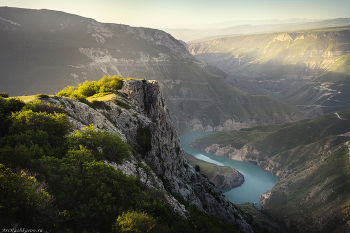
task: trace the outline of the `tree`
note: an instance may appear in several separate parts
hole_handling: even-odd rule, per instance
[[[157,225],[157,221],[146,213],[134,211],[129,211],[126,213],[124,212],[121,216],[120,215],[116,221],[115,226],[116,233],[117,232],[124,232],[137,233],[141,233],[152,232],[151,230]]]
[[[35,222],[41,222],[43,221],[38,219],[43,218],[42,213],[49,214],[52,210],[52,204],[54,200],[53,196],[49,194],[46,190],[48,186],[42,182],[38,182],[35,177],[36,175],[24,170],[18,169],[18,172],[13,172],[11,169],[7,168],[2,164],[0,164],[0,216],[1,214],[0,225],[3,226],[12,227],[11,221],[16,220],[20,222],[20,226],[26,228],[33,228],[33,219],[37,220]]]

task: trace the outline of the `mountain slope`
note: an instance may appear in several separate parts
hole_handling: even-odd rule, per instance
[[[69,98],[55,96],[37,95],[40,100],[26,105],[15,99],[0,99],[0,115],[1,125],[0,146],[1,200],[0,223],[7,227],[40,227],[49,231],[98,232],[112,232],[118,218],[127,212],[138,211],[153,217],[163,226],[158,232],[252,232],[259,224],[234,206],[209,180],[196,171],[186,160],[176,131],[173,125],[166,105],[156,81],[135,80],[124,81],[123,86],[117,90],[113,89],[110,93],[102,93],[89,97],[90,102],[85,103]],[[42,185],[35,188],[34,193],[38,192],[55,198],[51,199],[52,206],[46,203],[38,203],[35,196],[30,196],[31,189],[23,184],[23,195],[28,197],[24,200],[10,190],[21,189],[10,182],[18,182],[9,175],[9,169],[24,175],[37,176]],[[33,209],[32,205],[38,205],[38,209]],[[7,120],[5,115],[12,115]]]
[[[313,109],[319,114],[325,114],[349,108],[350,104],[348,91],[350,83],[349,60],[350,46],[350,27],[340,27],[303,31],[263,34],[225,38],[189,45],[189,51],[199,59],[218,67],[234,78],[248,82],[260,87],[262,91],[269,91],[270,95],[283,101],[297,106],[302,109]]]
[[[262,210],[273,219],[284,223],[288,228],[290,232],[347,232],[350,228],[349,220],[350,202],[350,162],[348,141],[350,140],[350,111],[348,110],[323,117],[278,125],[257,127],[235,131],[220,132],[195,140],[191,145],[206,152],[254,164],[278,176],[280,179],[272,189],[261,196]]]
[[[87,80],[98,80],[104,76],[119,75],[125,77],[152,79],[157,80],[166,99],[175,125],[179,132],[207,131],[239,128],[269,123],[282,122],[299,119],[303,117],[298,110],[291,106],[267,97],[252,96],[228,85],[225,80],[208,72],[203,68],[204,64],[200,62],[188,52],[182,43],[163,31],[146,28],[137,28],[124,25],[100,23],[94,20],[60,12],[45,10],[35,10],[0,7],[0,40],[1,82],[0,91],[9,92],[10,96],[27,94],[44,93],[53,94],[68,85],[76,85]],[[267,105],[267,110],[261,107]]]

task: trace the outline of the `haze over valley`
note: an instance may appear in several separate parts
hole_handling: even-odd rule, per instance
[[[242,2],[223,0],[217,2],[203,1],[122,1],[63,1],[59,3],[40,1],[5,0],[0,9],[0,225],[5,229],[43,229],[48,232],[348,232],[350,228],[350,18],[348,1],[290,1],[276,2],[271,0]]]

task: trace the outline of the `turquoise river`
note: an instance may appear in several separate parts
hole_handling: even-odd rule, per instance
[[[277,177],[270,173],[259,168],[255,165],[237,161],[230,159],[209,154],[190,148],[189,144],[195,139],[199,137],[205,136],[210,134],[213,132],[206,132],[204,133],[194,133],[182,135],[180,137],[181,143],[184,150],[199,159],[215,164],[222,166],[226,166],[234,168],[240,172],[244,177],[245,180],[242,186],[236,188],[230,189],[221,189],[222,193],[232,202],[236,204],[243,204],[248,202],[253,203],[258,203],[254,206],[260,209],[260,195],[269,190],[274,186],[278,179]]]

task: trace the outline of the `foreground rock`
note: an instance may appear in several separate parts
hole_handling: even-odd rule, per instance
[[[244,213],[236,209],[234,205],[211,183],[191,166],[184,157],[185,153],[182,148],[177,134],[169,115],[169,111],[161,94],[159,84],[155,81],[130,80],[125,82],[123,87],[116,98],[125,103],[126,108],[117,105],[111,100],[104,103],[110,107],[95,110],[87,105],[71,99],[58,97],[48,99],[47,101],[57,105],[61,105],[71,116],[71,121],[77,129],[89,124],[94,124],[97,129],[109,131],[117,134],[135,148],[144,161],[143,165],[135,164],[135,160],[126,161],[120,166],[106,162],[111,165],[129,175],[134,176],[141,176],[141,180],[148,186],[168,192],[167,198],[168,202],[180,215],[185,216],[185,208],[172,196],[179,194],[190,204],[196,205],[200,209],[204,211],[215,215],[222,219],[230,222],[237,227],[240,232],[252,232],[252,227],[246,222]],[[151,168],[151,172],[146,171]]]

